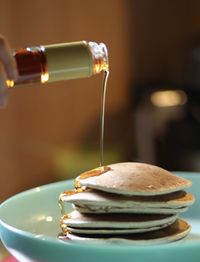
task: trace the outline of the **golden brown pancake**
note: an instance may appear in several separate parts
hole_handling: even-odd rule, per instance
[[[62,218],[62,223],[66,224],[68,226],[79,228],[135,228],[145,228],[171,223],[175,221],[177,217],[176,215],[172,215],[144,214],[92,214],[84,214],[77,211],[72,211],[72,212]]]
[[[189,205],[193,204],[194,200],[193,195],[184,191],[173,192],[169,194],[152,196],[128,196],[116,194],[95,190],[90,189],[86,191],[69,194],[65,192],[60,196],[65,203],[70,203],[74,204],[76,209],[84,213],[143,213],[174,214],[186,211]]]
[[[188,180],[175,175],[168,171],[162,168],[153,165],[135,162],[126,162],[122,163],[117,163],[108,166],[112,169],[98,176],[92,176],[88,178],[79,180],[80,185],[89,188],[91,188],[112,193],[128,195],[156,195],[165,194],[173,192],[182,190],[191,186],[191,181]]]
[[[161,229],[162,228],[169,226],[172,222],[161,225],[155,226],[143,228],[78,228],[67,226],[67,231],[71,233],[82,235],[82,234],[94,235],[92,236],[99,235],[115,235],[139,233],[147,232]]]
[[[82,235],[74,234],[73,234],[69,232],[68,231],[66,240],[83,241],[90,241],[94,242],[95,241],[99,241],[115,243],[135,244],[138,245],[146,245],[159,244],[168,243],[174,241],[179,240],[185,237],[189,234],[191,228],[189,224],[185,221],[180,219],[177,219],[174,223],[162,229],[143,233],[118,235],[113,236],[113,235],[108,236],[102,235],[103,236],[96,235],[92,235],[88,237],[88,235],[80,234]]]

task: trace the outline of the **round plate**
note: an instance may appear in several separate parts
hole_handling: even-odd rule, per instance
[[[199,262],[200,260],[200,175],[196,173],[175,173],[193,181],[193,186],[189,191],[195,195],[196,201],[194,205],[190,207],[188,211],[184,214],[184,218],[191,224],[192,228],[191,232],[188,237],[179,241],[168,244],[145,246],[139,246],[120,244],[114,244],[102,243],[96,244],[91,242],[81,243],[70,241],[64,242],[57,239],[57,235],[61,231],[59,226],[60,212],[58,204],[58,198],[60,193],[73,187],[73,181],[64,181],[35,188],[16,195],[5,201],[0,208],[0,226],[1,240],[10,253],[16,257],[19,261],[50,262],[68,261],[79,262],[84,261],[91,262],[110,261],[111,259],[116,262],[124,261],[129,262],[146,261],[151,262],[164,261],[179,261],[184,262],[188,261]],[[72,207],[69,204],[69,212]]]

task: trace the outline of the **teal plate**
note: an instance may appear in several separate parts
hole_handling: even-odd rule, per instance
[[[185,239],[167,244],[157,245],[136,246],[134,245],[100,243],[98,244],[90,242],[85,243],[81,243],[69,241],[65,242],[57,239],[57,236],[60,231],[59,225],[60,211],[58,204],[58,198],[60,193],[65,190],[72,188],[74,182],[70,181],[60,182],[43,186],[29,190],[14,196],[4,202],[0,208],[0,228],[1,240],[10,253],[22,262],[30,261],[33,262],[59,262],[63,261],[84,262],[104,262],[108,261],[123,262],[141,262],[145,261],[152,262],[166,262],[170,261],[183,262],[189,261],[194,262],[200,262],[200,173],[180,173],[179,171],[178,175],[188,178],[193,181],[193,186],[189,191],[195,195],[196,201],[194,205],[184,214],[184,218],[191,224],[192,229],[189,235]]]

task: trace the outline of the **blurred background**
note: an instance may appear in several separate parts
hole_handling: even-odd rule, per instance
[[[158,165],[173,171],[200,171],[200,18],[200,1],[196,0],[185,1],[177,0],[170,1],[148,0],[103,0],[99,1],[85,0],[53,0],[49,1],[27,0],[14,1],[10,0],[0,0],[0,33],[6,36],[9,40],[12,48],[85,40],[103,42],[108,46],[110,61],[110,77],[108,83],[106,103],[105,130],[105,144],[104,164],[122,161],[141,161]],[[73,80],[43,85],[35,85],[9,90],[9,105],[0,111],[0,201],[20,191],[36,186],[73,177],[84,171],[98,166],[100,158],[99,151],[99,132],[100,102],[102,75],[97,75],[87,79]]]

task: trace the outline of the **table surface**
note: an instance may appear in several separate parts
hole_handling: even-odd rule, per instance
[[[4,247],[2,243],[1,242],[0,240],[0,262],[17,262],[17,260],[10,255]]]

